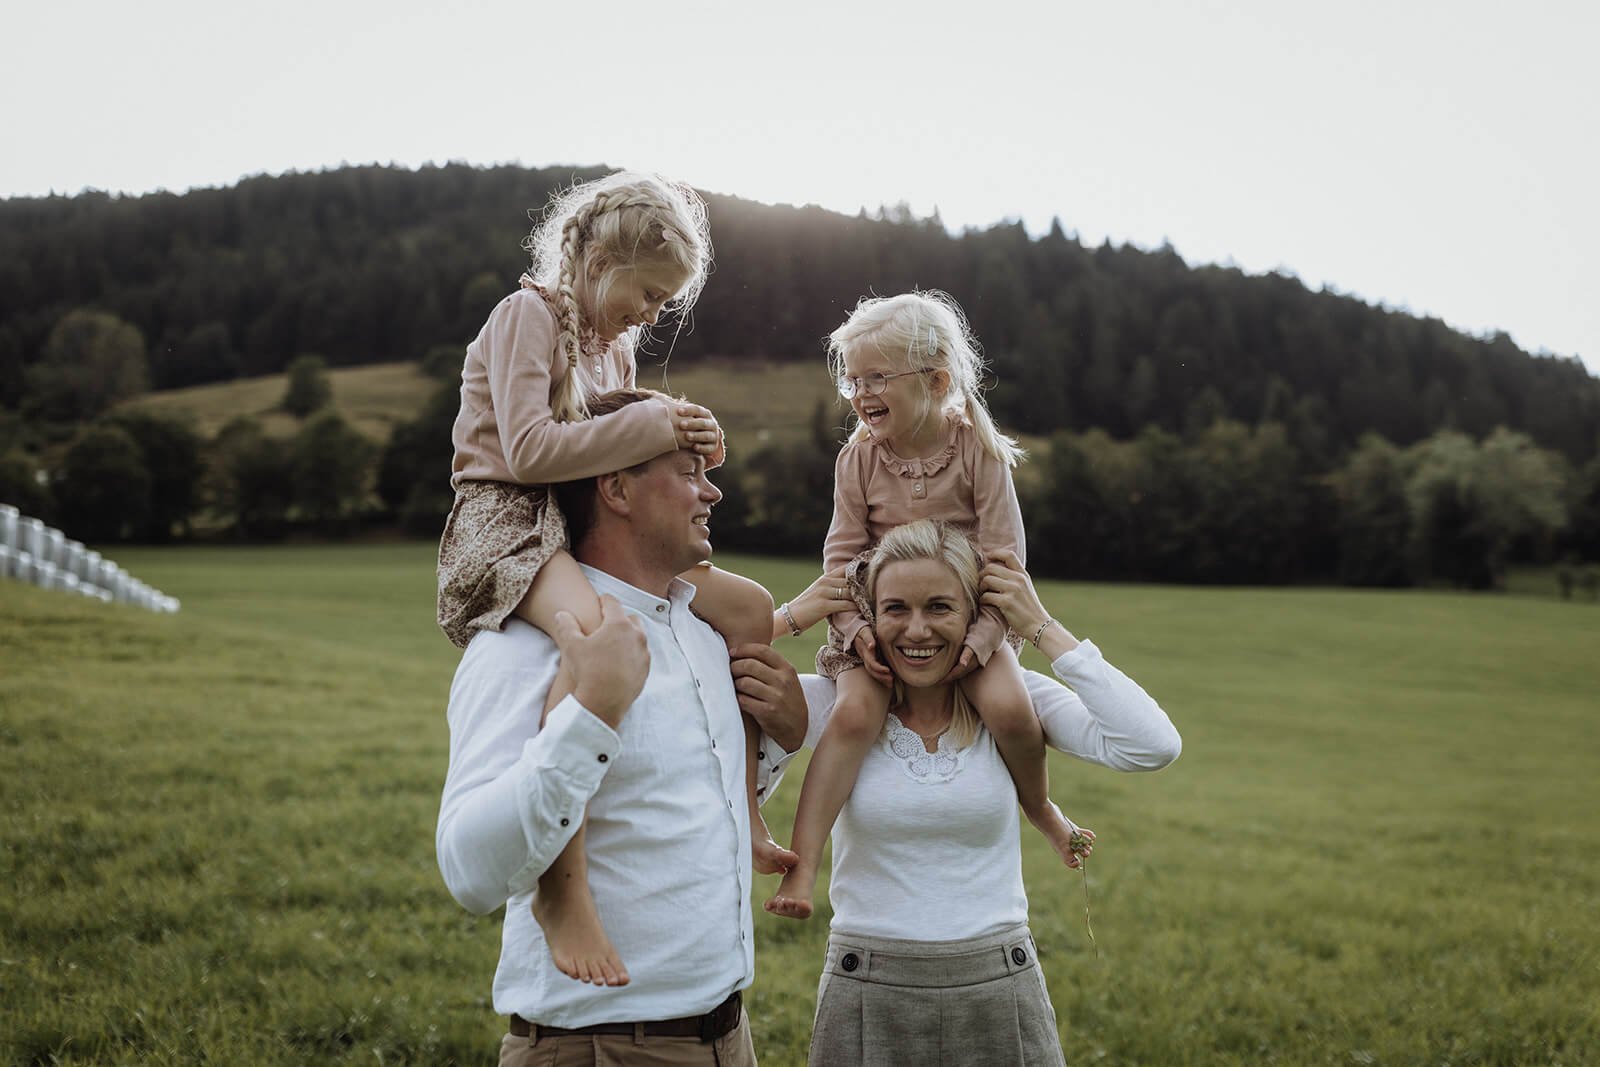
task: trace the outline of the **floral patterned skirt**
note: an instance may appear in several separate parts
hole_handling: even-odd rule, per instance
[[[455,499],[441,539],[438,561],[438,622],[446,635],[456,646],[464,648],[479,630],[499,630],[528,592],[537,573],[556,552],[566,547],[567,530],[563,515],[545,487],[530,487],[492,481],[466,481],[457,487]]]

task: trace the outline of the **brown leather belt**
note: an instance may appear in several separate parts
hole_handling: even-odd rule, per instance
[[[640,1027],[645,1037],[695,1037],[705,1043],[719,1039],[737,1028],[741,1013],[741,995],[737,990],[711,1011],[702,1015],[638,1023],[604,1023],[575,1028],[563,1028],[534,1024],[514,1014],[510,1017],[510,1034],[520,1037],[532,1037],[535,1042],[542,1038],[576,1035],[610,1035],[633,1036]]]

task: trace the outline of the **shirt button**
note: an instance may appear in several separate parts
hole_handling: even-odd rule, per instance
[[[765,760],[765,752],[759,749],[755,757],[759,760]]]
[[[564,827],[568,826],[570,822],[569,818],[564,817],[560,819],[560,826]]]
[[[663,613],[667,610],[665,605],[657,605],[655,609],[657,613]]]
[[[603,763],[608,762],[609,758],[607,754],[602,753],[597,756],[599,762]]]
[[[913,495],[918,497],[923,496],[925,491],[923,482],[919,481],[913,483]]]

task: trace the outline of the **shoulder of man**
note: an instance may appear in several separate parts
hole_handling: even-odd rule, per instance
[[[541,669],[540,660],[557,650],[554,640],[538,628],[518,618],[507,619],[504,629],[481,631],[472,638],[464,652],[457,670],[457,675],[470,671],[498,670]]]

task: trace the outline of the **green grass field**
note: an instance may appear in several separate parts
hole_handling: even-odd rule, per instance
[[[1053,786],[1065,809],[1101,834],[1089,871],[1098,959],[1084,934],[1082,887],[1025,831],[1025,872],[1037,935],[1070,1062],[1124,1064],[1576,1064],[1600,1061],[1600,607],[1509,596],[1048,584],[1052,609],[1162,700],[1186,738],[1183,758],[1158,775],[1121,775],[1057,758]],[[0,581],[0,1064],[475,1064],[493,1062],[502,1025],[488,1004],[500,924],[468,915],[443,890],[431,841],[447,746],[443,707],[457,654],[433,629],[431,545],[123,550],[113,555],[134,574],[184,600],[179,616],[157,616]],[[778,921],[758,912],[758,976],[749,1001],[763,1064],[802,1064],[826,924]],[[786,597],[811,577],[806,563],[727,558]],[[768,813],[781,835],[789,824],[799,780],[788,782]],[[786,640],[785,651],[805,663],[812,645]]]

